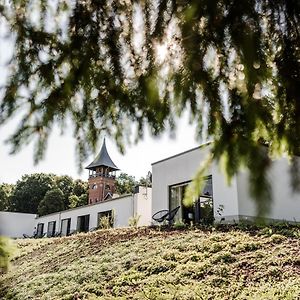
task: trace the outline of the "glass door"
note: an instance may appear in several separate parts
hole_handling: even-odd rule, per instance
[[[37,228],[37,232],[36,233],[37,237],[42,237],[43,236],[44,224],[45,223],[38,223]]]
[[[67,219],[63,219],[61,222],[61,236],[68,236],[70,232],[71,219],[69,218]]]
[[[87,232],[89,229],[89,223],[90,215],[82,215],[84,216],[79,216],[77,220],[77,231],[80,232]]]
[[[55,233],[56,222],[54,221],[50,221],[52,222],[48,222],[47,237],[53,237]]]
[[[204,180],[204,186],[200,194],[199,198],[195,202],[193,206],[187,207],[183,205],[183,201],[186,189],[189,183],[190,182],[186,182],[179,184],[173,185],[169,187],[169,209],[171,210],[179,206],[180,208],[174,219],[175,222],[181,220],[185,223],[192,223],[190,222],[199,223],[211,223],[213,220],[213,197],[212,180],[212,176],[207,176]]]

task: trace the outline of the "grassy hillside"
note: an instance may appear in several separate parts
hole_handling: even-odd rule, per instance
[[[131,229],[105,230],[63,238],[17,241],[18,249],[9,272],[0,278],[0,299],[73,299],[77,292],[81,299],[237,299],[300,299],[300,228],[278,230],[273,228],[245,230],[224,227],[219,229],[202,230],[198,229],[165,231],[154,229]]]

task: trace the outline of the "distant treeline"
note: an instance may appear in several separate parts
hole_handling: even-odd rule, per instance
[[[87,204],[88,196],[88,184],[80,179],[74,180],[69,176],[66,175],[60,176],[52,174],[37,173],[35,174],[25,175],[15,184],[8,184],[6,183],[0,184],[0,211],[7,211],[31,213],[43,215],[70,208],[81,206]]]
[[[0,184],[0,211],[6,211],[30,213],[41,215],[47,214],[71,208],[82,206],[88,204],[88,182],[79,179],[75,180],[71,177],[67,175],[59,176],[54,174],[36,173],[34,174],[26,174],[14,184],[10,184],[4,183]],[[116,193],[121,195],[133,192],[134,186],[138,184],[143,185],[152,185],[145,178],[141,178],[137,182],[134,177],[124,173],[120,173],[116,180]]]

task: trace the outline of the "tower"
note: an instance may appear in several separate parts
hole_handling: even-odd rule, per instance
[[[89,177],[88,181],[89,185],[89,205],[97,202],[101,202],[111,198],[116,189],[115,186],[116,171],[120,169],[113,163],[107,151],[106,147],[105,138],[100,152],[93,162],[86,167],[89,171]]]

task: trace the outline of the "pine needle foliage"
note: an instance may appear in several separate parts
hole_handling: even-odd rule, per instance
[[[259,201],[261,210],[266,210],[270,201],[269,185],[265,175],[273,158],[285,153],[291,158],[300,152],[300,21],[300,2],[296,0],[243,0],[193,0],[105,0],[75,0],[55,1],[33,0],[1,1],[0,14],[3,30],[13,44],[12,58],[7,62],[8,77],[0,92],[0,126],[17,114],[22,117],[18,128],[10,139],[14,153],[30,140],[36,139],[35,156],[36,162],[42,158],[51,129],[57,122],[63,128],[67,120],[71,120],[77,142],[77,152],[81,163],[90,150],[94,150],[99,135],[104,132],[113,137],[122,151],[131,133],[133,123],[136,127],[137,139],[141,137],[147,125],[155,136],[167,129],[175,129],[174,117],[189,108],[191,122],[197,124],[197,135],[200,141],[204,131],[213,141],[211,151],[213,161],[222,162],[229,179],[242,167],[248,168],[251,174],[252,192]],[[292,172],[299,177],[299,168],[295,168],[293,163]]]

